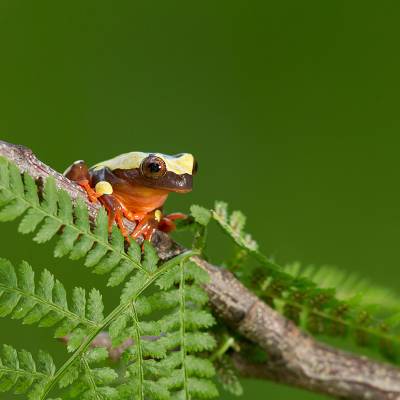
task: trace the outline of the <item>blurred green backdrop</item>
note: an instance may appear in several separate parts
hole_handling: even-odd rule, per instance
[[[187,196],[171,196],[168,209],[185,211],[193,203],[211,206],[215,199],[223,199],[248,214],[248,227],[261,244],[264,251],[282,263],[295,260],[316,264],[334,264],[369,277],[375,281],[399,290],[398,240],[400,232],[399,145],[400,119],[398,109],[400,82],[400,57],[398,49],[400,3],[395,1],[372,2],[350,1],[201,1],[43,1],[0,0],[0,139],[30,146],[42,160],[61,171],[75,159],[84,159],[91,163],[128,151],[193,152],[201,163],[195,191]],[[1,255],[17,262],[25,258],[37,267],[48,268],[71,285],[102,287],[104,279],[88,273],[79,263],[52,259],[52,245],[39,247],[28,238],[16,235],[16,224],[4,224],[0,226]],[[38,340],[61,360],[65,355],[61,345],[51,341],[51,332],[23,327],[20,323],[1,320],[0,341],[35,350]],[[316,399],[320,396],[272,384],[245,381],[246,398]],[[217,260],[222,257],[217,250],[221,236],[216,235],[210,250]],[[109,295],[115,300],[118,293],[108,290]]]

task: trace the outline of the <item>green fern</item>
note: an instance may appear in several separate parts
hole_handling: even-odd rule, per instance
[[[35,280],[33,269],[24,261],[17,270],[8,260],[0,259],[0,316],[20,319],[24,323],[55,328],[55,337],[66,337],[71,355],[59,369],[54,368],[45,376],[39,375],[26,386],[34,395],[33,399],[47,399],[51,392],[62,393],[62,398],[99,399],[127,398],[156,399],[211,397],[218,393],[210,379],[214,373],[212,365],[206,360],[193,354],[211,350],[215,341],[206,331],[215,321],[203,308],[208,298],[199,286],[207,275],[194,264],[186,261],[197,252],[190,250],[162,264],[150,242],[144,242],[144,255],[138,243],[132,241],[127,252],[121,232],[115,227],[109,237],[107,216],[104,209],[100,209],[96,222],[91,226],[85,204],[77,199],[75,206],[66,192],[58,191],[52,178],[44,183],[43,196],[39,196],[39,191],[35,181],[27,173],[22,178],[16,166],[0,158],[0,221],[8,221],[23,216],[19,226],[20,233],[36,232],[34,239],[39,244],[58,237],[54,253],[56,257],[68,255],[72,259],[85,258],[85,265],[96,273],[109,274],[108,286],[117,286],[125,281],[118,306],[104,317],[101,293],[93,288],[87,297],[84,288],[75,288],[72,292],[70,303],[63,285],[46,270]],[[107,365],[108,351],[103,348],[91,349],[91,344],[98,334],[108,330],[115,346],[129,338],[134,343],[124,352],[122,360],[127,371],[121,375],[120,370]],[[42,377],[40,389],[29,388]],[[4,365],[10,364],[7,357]]]
[[[67,294],[63,285],[47,270],[42,272],[37,287],[34,278],[34,272],[28,263],[22,262],[17,272],[8,260],[0,259],[0,316],[4,317],[10,314],[13,319],[21,319],[24,324],[32,324],[37,323],[42,327],[58,326],[55,332],[55,337],[71,336],[68,347],[71,352],[75,349],[88,329],[98,328],[103,318],[103,306],[101,294],[95,288],[90,292],[86,303],[86,294],[84,289],[78,287],[73,290],[71,307],[68,306]]]
[[[26,394],[30,400],[35,400],[40,399],[41,394],[46,384],[53,378],[56,368],[50,355],[42,351],[39,351],[36,363],[31,353],[25,350],[18,351],[9,345],[3,345],[2,353],[0,356],[0,392],[6,392],[11,391],[15,394]]]
[[[392,361],[400,362],[400,300],[384,289],[378,288],[352,275],[348,275],[332,267],[309,267],[303,268],[297,263],[282,267],[275,263],[259,252],[258,247],[250,235],[244,232],[245,218],[242,213],[236,211],[229,215],[226,203],[216,202],[215,208],[212,212],[212,217],[233,240],[239,249],[233,261],[229,265],[237,277],[257,295],[275,308],[281,313],[312,333],[353,338],[358,345],[378,349],[380,353]],[[248,256],[254,257],[259,265],[250,262],[246,263]]]
[[[156,284],[163,291],[157,291],[146,297],[140,297],[133,302],[130,309],[110,326],[110,334],[116,346],[130,337],[134,338],[135,344],[126,351],[125,358],[129,364],[127,372],[128,381],[119,388],[119,399],[130,399],[133,392],[139,400],[150,397],[161,399],[170,399],[170,391],[173,398],[187,399],[199,397],[204,398],[214,397],[218,394],[214,385],[208,379],[214,375],[213,365],[208,361],[192,354],[212,350],[215,343],[213,338],[206,332],[198,331],[211,327],[214,323],[213,317],[201,308],[207,303],[207,297],[199,285],[207,279],[208,275],[197,267],[194,263],[181,261],[157,280]],[[157,321],[150,318],[153,313],[158,314],[162,311],[163,317]],[[157,340],[144,340],[143,337],[156,334]],[[131,286],[127,283],[123,296]],[[140,317],[147,317],[145,322],[140,322]]]
[[[59,387],[69,389],[63,393],[63,398],[96,399],[118,399],[118,391],[113,385],[117,384],[118,374],[114,369],[108,366],[104,365],[109,356],[108,351],[104,348],[91,349],[81,356],[80,361],[75,364],[73,368],[70,368],[67,374],[59,381]]]
[[[243,393],[243,388],[237,375],[236,369],[231,360],[227,355],[224,355],[218,359],[216,363],[217,378],[219,383],[224,390],[236,396],[241,396]]]

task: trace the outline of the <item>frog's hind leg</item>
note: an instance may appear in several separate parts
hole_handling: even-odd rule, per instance
[[[72,181],[76,182],[79,185],[87,192],[88,197],[91,202],[96,202],[99,196],[96,192],[90,185],[90,176],[88,167],[84,161],[80,160],[73,163],[64,173],[65,176]]]
[[[186,214],[180,213],[171,213],[162,217],[158,225],[158,229],[164,232],[168,233],[173,231],[176,229],[176,225],[173,221],[180,219],[186,219],[188,216]]]
[[[170,214],[163,216],[161,210],[156,210],[151,213],[146,215],[140,219],[131,236],[135,239],[143,234],[144,239],[150,241],[156,229],[160,230],[164,232],[170,232],[176,229],[175,220],[179,219],[183,219],[187,218],[187,214],[177,213]]]

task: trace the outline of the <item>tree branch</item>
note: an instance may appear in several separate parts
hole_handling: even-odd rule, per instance
[[[342,351],[321,343],[303,332],[290,321],[275,311],[248,290],[227,270],[210,264],[196,256],[193,260],[210,275],[210,283],[205,286],[215,313],[233,329],[244,337],[258,345],[268,353],[268,361],[263,364],[250,363],[242,353],[233,353],[232,359],[242,376],[270,380],[307,389],[345,399],[382,399],[387,400],[400,399],[400,370],[390,365],[373,361],[364,357]],[[54,177],[58,187],[67,191],[73,200],[79,197],[86,201],[92,221],[98,212],[99,205],[88,202],[85,192],[81,188],[37,159],[30,149],[0,141],[0,154],[16,164],[22,172],[27,172],[41,182],[50,175]],[[163,232],[157,232],[152,240],[157,249],[161,259],[168,259],[178,254],[184,249]],[[136,224],[125,219],[126,228],[131,232]]]

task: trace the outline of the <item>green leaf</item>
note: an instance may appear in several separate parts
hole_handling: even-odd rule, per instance
[[[62,225],[60,221],[59,220],[46,217],[43,224],[42,225],[33,240],[37,242],[38,243],[44,243],[48,241],[55,236],[55,235],[60,229]]]
[[[135,241],[131,241],[130,244],[128,251],[128,254],[129,256],[134,262],[139,263],[141,262],[141,257],[142,255],[141,248],[137,242]]]
[[[206,378],[212,378],[215,374],[215,370],[213,364],[209,360],[189,355],[187,355],[185,360],[186,364],[186,368],[189,375],[194,376]]]
[[[147,276],[141,271],[139,271],[134,275],[130,278],[130,279],[125,285],[122,291],[121,298],[121,303],[125,303],[129,300],[134,300],[139,293],[140,293],[145,284],[147,280]]]
[[[144,247],[144,257],[142,265],[147,272],[152,273],[156,271],[159,258],[155,249],[149,241],[144,241],[143,245]]]
[[[209,223],[212,215],[210,210],[207,209],[198,205],[193,205],[190,207],[190,211],[192,216],[197,223],[206,227]]]
[[[48,214],[56,216],[58,207],[57,203],[58,199],[57,193],[57,190],[54,178],[52,177],[48,177],[45,182],[43,194],[44,201],[41,204],[41,206]]]
[[[57,257],[62,257],[67,255],[71,252],[74,247],[74,242],[78,239],[79,235],[79,231],[78,231],[74,228],[70,226],[66,226],[63,231],[58,241],[54,251],[54,256]]]
[[[34,208],[30,208],[24,216],[19,225],[18,229],[20,233],[25,234],[31,233],[35,231],[40,222],[41,223],[45,216],[45,214],[41,211]]]
[[[189,352],[194,352],[209,351],[215,348],[216,344],[215,339],[209,334],[205,332],[188,332],[186,334],[185,341],[186,347]]]
[[[27,206],[24,202],[17,199],[15,199],[3,207],[0,211],[0,221],[3,222],[11,221],[15,219],[24,213],[27,208]]]
[[[108,350],[106,348],[102,347],[98,347],[90,350],[86,353],[85,357],[89,365],[90,364],[95,364],[100,363],[107,360],[109,356]]]
[[[89,220],[88,209],[84,201],[80,198],[78,198],[76,202],[76,205],[74,210],[76,219],[75,223],[77,228],[81,231],[88,233],[90,232],[90,224]]]
[[[233,231],[240,233],[242,232],[245,226],[246,220],[246,218],[242,212],[238,211],[234,211],[231,215],[229,220],[229,224]]]
[[[100,263],[100,260],[105,256],[108,251],[107,246],[106,248],[103,244],[97,243],[95,246],[88,254],[85,261],[85,266],[88,267],[93,267]],[[101,268],[99,268],[95,271],[99,272]],[[111,266],[113,266],[113,263],[111,263]]]
[[[86,299],[86,294],[85,289],[78,287],[77,287],[73,289],[72,300],[72,311],[77,315],[81,317],[85,317]]]
[[[89,294],[88,304],[87,311],[87,318],[88,318],[93,321],[99,323],[104,319],[103,312],[104,308],[102,300],[102,296],[100,292],[96,289],[92,289]]]
[[[10,180],[9,181],[12,192],[17,196],[23,198],[25,195],[24,191],[24,187],[21,175],[21,173],[18,168],[15,164],[10,164],[9,167]]]
[[[177,265],[175,266],[165,273],[158,279],[156,283],[160,288],[160,289],[165,290],[169,289],[180,281],[180,267],[181,266]]]
[[[205,399],[217,397],[219,394],[217,389],[213,383],[209,380],[202,379],[196,378],[189,378],[188,386],[190,395]]]
[[[39,206],[38,188],[37,187],[35,180],[26,172],[25,171],[24,175],[25,197],[26,201],[32,205],[35,206]]]
[[[218,360],[217,365],[217,379],[220,384],[224,390],[236,396],[243,396],[243,388],[238,377],[234,366],[232,362],[228,356],[224,356]]]
[[[135,268],[135,266],[130,262],[126,260],[123,260],[112,272],[108,281],[107,286],[109,286],[113,287],[118,285],[122,283],[126,278]]]
[[[245,216],[239,211],[234,211],[229,217],[228,212],[228,207],[226,203],[217,201],[215,204],[212,216],[226,233],[242,248],[256,255],[257,259],[267,265],[271,264],[262,254],[258,252],[258,244],[252,239],[251,235],[243,231],[246,220]]]

